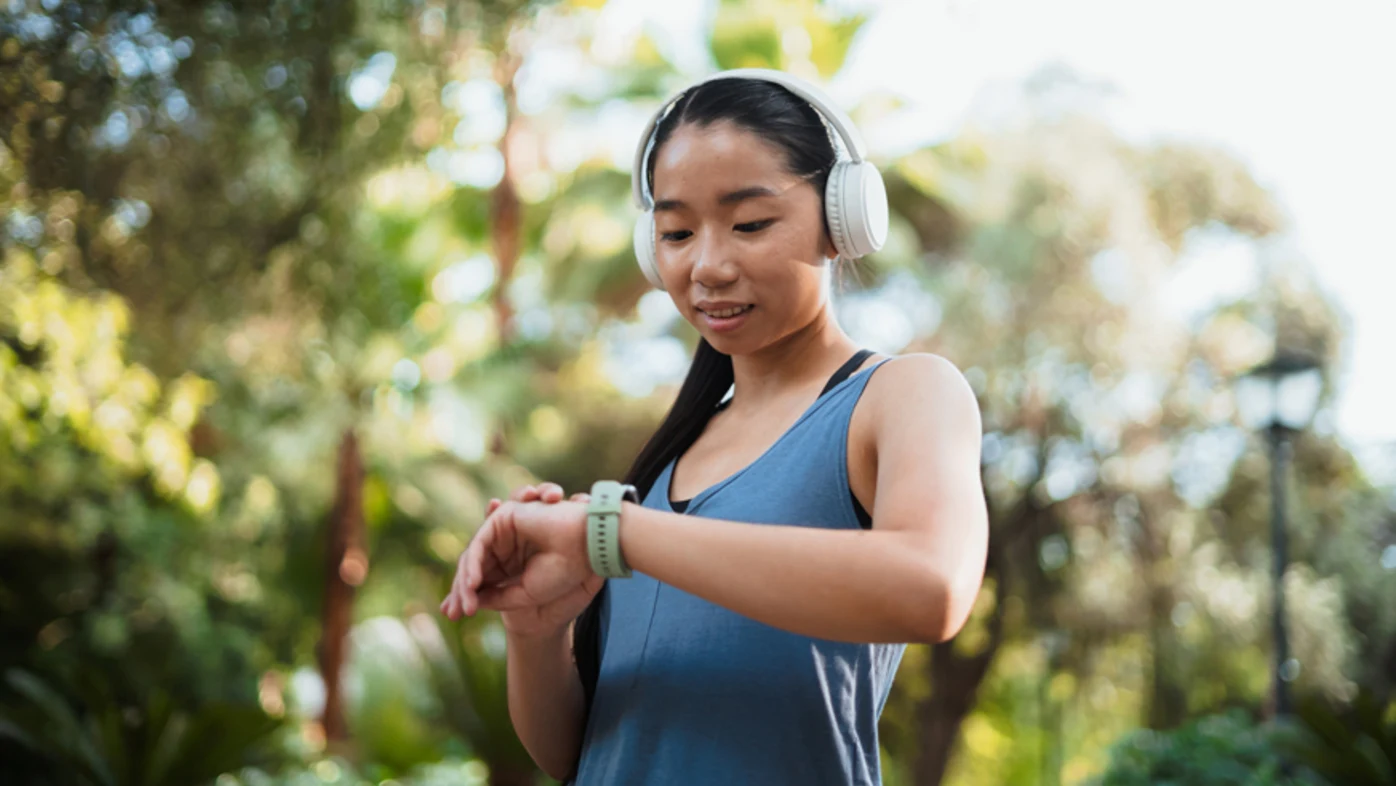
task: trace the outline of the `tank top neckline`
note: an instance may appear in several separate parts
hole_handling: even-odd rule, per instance
[[[830,393],[863,374],[870,372],[891,358],[885,358],[869,367],[853,372],[874,352],[868,349],[860,349],[834,374],[814,402],[810,404],[795,422],[789,427],[755,459],[740,469],[702,490],[686,500],[672,500],[672,482],[674,471],[682,453],[672,459],[666,469],[664,479],[664,498],[672,510],[690,510],[693,503],[735,480],[760,463],[772,452],[828,399]]]

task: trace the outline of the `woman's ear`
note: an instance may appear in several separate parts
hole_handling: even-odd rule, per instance
[[[831,235],[826,231],[821,234],[819,253],[826,263],[831,264],[836,261],[838,253],[835,245],[832,240]]]

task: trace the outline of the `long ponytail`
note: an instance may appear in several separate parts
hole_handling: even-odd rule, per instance
[[[700,339],[692,362],[674,403],[663,421],[639,453],[622,481],[635,486],[641,499],[645,498],[656,480],[670,461],[688,449],[701,434],[734,380],[731,356],[716,351],[705,339]],[[595,691],[600,663],[599,607],[606,590],[604,586],[575,622],[573,651],[589,711]]]
[[[689,448],[702,433],[722,399],[734,383],[734,375],[731,357],[716,350],[704,339],[700,339],[688,373],[667,416],[636,457],[623,482],[634,485],[643,499],[668,462]]]

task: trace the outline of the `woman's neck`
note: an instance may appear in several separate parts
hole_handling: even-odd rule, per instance
[[[793,395],[812,387],[820,387],[858,348],[834,320],[831,307],[826,307],[805,327],[754,354],[733,356],[734,392],[731,407],[756,412],[787,401]]]

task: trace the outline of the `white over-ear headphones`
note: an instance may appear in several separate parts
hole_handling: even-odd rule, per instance
[[[827,223],[837,252],[841,257],[851,260],[879,250],[886,240],[889,214],[885,185],[877,167],[865,160],[866,148],[849,117],[815,86],[783,72],[766,69],[735,69],[717,73],[685,89],[680,95],[706,82],[728,78],[758,79],[780,85],[809,103],[835,131],[843,143],[844,153],[840,154],[829,175],[824,200]],[[636,206],[643,211],[634,228],[634,245],[637,261],[647,280],[656,288],[662,288],[655,252],[654,200],[648,190],[647,163],[654,141],[655,129],[676,100],[671,99],[650,119],[638,146],[632,171],[632,191]]]

